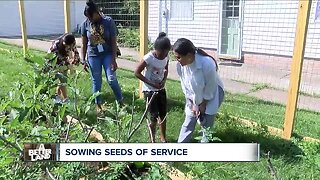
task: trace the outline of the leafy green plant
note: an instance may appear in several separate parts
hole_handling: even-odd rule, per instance
[[[303,160],[305,164],[310,169],[310,173],[320,172],[320,143],[318,142],[307,142],[301,141],[303,142],[297,142],[298,146],[304,151],[303,155],[300,155],[297,157],[301,157]]]
[[[125,47],[134,48],[137,50],[141,49],[140,48],[140,32],[138,28],[125,28],[121,26],[119,26],[118,42],[120,46]],[[153,46],[154,46],[152,42],[148,38],[148,51],[149,51],[153,50]]]
[[[82,71],[76,71],[68,83],[68,87],[71,91],[72,102],[68,104],[55,104],[52,99],[55,88],[59,82],[55,76],[57,69],[46,64],[43,66],[35,65],[33,72],[24,73],[25,79],[19,83],[9,92],[9,96],[1,100],[0,112],[5,112],[1,117],[0,132],[0,145],[7,145],[0,148],[0,157],[6,160],[0,162],[0,169],[6,169],[6,174],[1,176],[2,178],[13,177],[20,179],[42,178],[46,174],[63,179],[75,179],[88,174],[93,171],[93,168],[83,163],[68,163],[64,164],[54,163],[39,164],[35,163],[28,165],[21,163],[22,156],[16,154],[21,154],[22,144],[28,142],[62,142],[66,141],[71,142],[87,142],[91,132],[82,125],[82,121],[89,121],[92,103],[93,99],[101,93],[97,93],[88,98],[83,95],[83,90],[79,88],[78,79]],[[133,93],[132,108],[126,107],[121,107],[116,102],[109,112],[109,116],[106,116],[104,120],[109,121],[117,132],[114,138],[119,142],[128,142],[140,125],[133,124],[135,100],[135,95]],[[139,177],[146,174],[129,173],[127,163],[109,163],[109,170],[105,175],[98,175],[102,177],[114,177],[114,179],[127,176],[134,177]],[[79,123],[73,125],[69,124],[65,124],[65,118],[67,114],[77,118]],[[148,163],[140,163],[143,166],[137,166],[139,163],[133,163],[134,171],[139,172],[149,167]],[[160,171],[153,171],[153,176],[157,177]],[[21,170],[14,172],[10,170],[14,168]],[[27,171],[35,172],[27,175]],[[106,137],[110,136],[107,132]],[[152,169],[151,165],[148,170]]]
[[[135,28],[123,28],[119,27],[118,42],[121,45],[119,46],[135,48],[139,48],[140,40],[140,38],[139,29]]]
[[[0,109],[1,112],[6,112],[4,116],[1,117],[0,128],[1,129],[0,134],[1,139],[0,142],[0,157],[6,161],[0,161],[0,169],[5,169],[7,173],[0,177],[17,177],[13,179],[30,179],[43,176],[43,166],[39,167],[37,163],[27,164],[21,163],[21,144],[30,142],[34,143],[41,142],[60,142],[65,129],[63,122],[65,116],[67,112],[67,105],[62,105],[54,104],[52,97],[57,83],[57,79],[55,75],[56,71],[50,68],[45,71],[43,69],[40,65],[35,64],[33,72],[23,73],[25,77],[23,81],[16,83],[15,87],[9,92],[9,96],[2,99]],[[76,141],[82,140],[85,135],[81,133],[83,131],[78,131],[75,133],[70,133],[70,136]],[[28,174],[27,171],[36,173]],[[11,172],[12,168],[16,170]]]
[[[208,127],[209,128],[201,128],[203,129],[199,130],[199,133],[202,135],[195,137],[195,139],[200,141],[203,140],[207,141],[208,142],[217,142],[215,141],[221,142],[221,139],[217,138],[219,137],[216,137],[212,128]]]

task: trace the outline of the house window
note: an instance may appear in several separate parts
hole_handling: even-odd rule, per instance
[[[238,18],[239,16],[239,1],[241,0],[224,0],[223,2],[225,17],[230,18]]]
[[[170,19],[177,20],[184,20],[188,19],[192,20],[193,18],[193,0],[171,0],[170,3]]]

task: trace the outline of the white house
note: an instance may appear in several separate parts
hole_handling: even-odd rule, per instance
[[[24,5],[26,21],[27,35],[38,35],[59,34],[64,33],[64,4],[63,0],[45,1],[36,1],[28,0],[24,1]],[[18,0],[8,0],[6,1],[0,1],[0,36],[21,36],[20,23],[19,11]],[[85,18],[83,12],[85,5],[85,1],[71,0],[70,3],[71,20],[71,24],[72,30],[76,30],[78,26],[82,23]]]
[[[213,50],[215,55],[224,58],[241,59],[239,58],[249,59],[253,55],[259,55],[260,59],[265,55],[264,57],[278,56],[283,57],[288,57],[292,56],[294,43],[296,21],[298,10],[298,0],[183,0],[153,0],[149,2],[149,36],[153,42],[160,31],[166,32],[173,43],[178,38],[184,37],[193,41],[196,46]],[[316,4],[316,0],[313,0],[306,45],[305,57],[313,59],[319,59],[320,45],[320,17],[318,22],[314,22],[314,17]]]

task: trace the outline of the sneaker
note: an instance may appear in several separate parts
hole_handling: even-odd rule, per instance
[[[98,117],[102,116],[104,112],[104,110],[102,106],[103,105],[96,105],[96,112]]]
[[[125,105],[123,99],[120,101],[118,101],[120,108],[124,107]]]
[[[62,102],[61,98],[57,95],[54,97],[54,103],[59,104],[63,103]]]
[[[67,99],[62,100],[62,104],[66,104],[70,103],[70,99],[69,98],[65,98]]]

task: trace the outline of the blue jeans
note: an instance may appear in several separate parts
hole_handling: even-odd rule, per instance
[[[92,89],[93,93],[99,92],[101,91],[102,81],[102,66],[104,69],[107,81],[111,88],[112,89],[117,101],[122,101],[123,99],[122,93],[116,76],[116,72],[114,72],[111,68],[112,58],[112,54],[107,54],[109,55],[97,56],[89,56],[88,58],[89,66],[91,71],[91,75],[92,83],[93,84]],[[96,104],[100,104],[102,103],[101,98],[99,95],[97,98],[96,96],[95,102]]]

